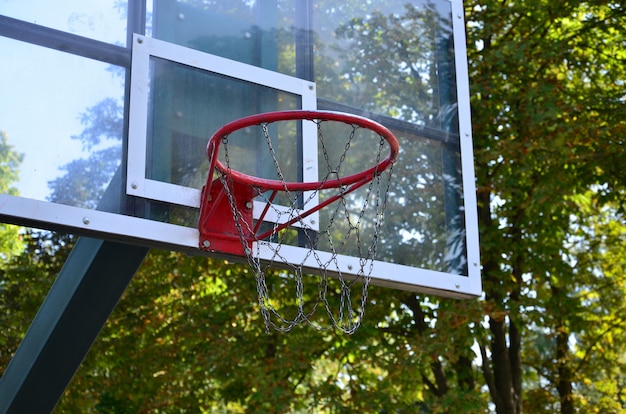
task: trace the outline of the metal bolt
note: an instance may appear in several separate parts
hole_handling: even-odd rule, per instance
[[[314,88],[314,84],[313,86],[312,84],[308,86],[309,90],[313,90]]]
[[[82,222],[84,222],[82,223],[86,225],[90,224],[90,219],[87,217],[83,217]]]
[[[249,201],[247,203],[246,201],[245,207],[248,209],[252,209],[253,207],[253,203]]]
[[[480,266],[479,265],[479,263],[477,262],[473,262],[473,265],[476,267]]]
[[[211,244],[209,240],[205,240],[202,242],[202,246],[205,248],[209,248]]]
[[[137,37],[137,43],[142,44],[143,42],[143,38],[139,37],[138,39]]]
[[[310,222],[313,226],[314,225],[316,224],[316,220],[315,219],[311,219]]]
[[[353,269],[353,264],[352,266],[351,264],[347,266],[348,270],[352,271]]]
[[[136,182],[132,182],[134,183],[131,183],[131,188],[133,189],[137,189],[138,187],[137,183]]]
[[[455,286],[457,289],[460,289],[461,286],[460,283],[456,283]]]
[[[461,13],[458,13],[457,15],[457,19],[458,17],[459,19],[462,17]]]

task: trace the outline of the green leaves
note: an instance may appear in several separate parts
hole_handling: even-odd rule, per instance
[[[17,153],[12,145],[8,142],[8,136],[4,131],[0,130],[0,194],[18,195],[17,189],[13,185],[19,178],[19,168],[24,158],[23,154]],[[3,266],[3,262],[21,251],[23,247],[18,227],[6,224],[0,224],[0,270]]]
[[[623,180],[618,179],[615,165],[624,165],[623,149],[610,144],[620,140],[624,124],[624,70],[621,41],[615,35],[615,27],[624,27],[624,15],[619,5],[594,2],[556,4],[542,1],[529,2],[510,3],[502,7],[494,3],[469,4],[469,43],[479,46],[469,51],[472,71],[477,172],[482,201],[482,234],[486,298],[494,298],[494,305],[511,314],[506,335],[511,342],[507,352],[519,353],[526,368],[523,376],[529,380],[525,387],[532,412],[550,411],[556,404],[564,413],[589,403],[582,395],[573,396],[575,386],[591,373],[587,364],[579,360],[575,350],[590,340],[585,334],[604,323],[588,319],[595,309],[603,309],[601,319],[623,325],[615,316],[622,312],[620,304],[613,303],[610,309],[600,305],[600,298],[610,294],[601,287],[606,284],[604,265],[621,263],[621,258],[595,255],[595,248],[612,249],[617,238],[607,244],[593,223],[601,216],[603,223],[621,226],[619,194],[624,192]],[[512,333],[525,328],[524,350],[515,350]],[[553,386],[551,394],[539,393],[541,379]],[[612,279],[612,288],[622,292],[626,279]],[[495,400],[498,412],[518,412],[505,409],[508,402]],[[494,354],[492,365],[495,371],[499,368]],[[561,340],[569,341],[569,347],[559,346]],[[517,367],[513,364],[502,369],[514,371]],[[490,334],[495,342],[498,334],[493,329]]]

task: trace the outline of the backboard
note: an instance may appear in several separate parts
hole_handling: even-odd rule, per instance
[[[451,297],[474,297],[481,294],[468,80],[462,2],[457,0],[388,0],[373,2],[312,0],[308,1],[274,0],[216,2],[157,0],[148,3],[143,20],[147,32],[126,36],[126,46],[119,46],[120,39],[92,38],[89,32],[73,34],[60,26],[60,42],[43,30],[15,23],[21,16],[1,21],[0,46],[13,63],[0,67],[0,90],[12,105],[0,111],[0,129],[6,132],[8,146],[25,155],[13,190],[0,195],[0,221],[203,255],[240,259],[228,254],[200,249],[197,225],[202,187],[210,174],[205,150],[209,137],[224,124],[242,117],[269,111],[298,109],[339,111],[367,117],[389,128],[400,141],[400,152],[394,169],[372,274],[372,284]],[[278,149],[295,180],[317,180],[317,164],[323,154],[306,129],[293,134]],[[260,143],[254,140],[240,144],[239,155],[232,161],[260,176],[266,174],[269,160],[261,155]],[[296,261],[304,248],[296,238],[286,250]],[[338,265],[348,274],[357,258],[345,254]],[[322,229],[327,218],[322,210],[312,220]],[[263,203],[255,202],[256,215]]]

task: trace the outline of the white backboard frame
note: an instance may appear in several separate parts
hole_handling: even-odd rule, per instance
[[[155,57],[203,70],[208,73],[217,74],[298,96],[301,100],[301,109],[316,110],[316,103],[315,83],[272,71],[145,36],[135,34],[133,41],[131,76],[127,181],[126,194],[147,199],[195,208],[199,208],[201,190],[151,179],[146,176],[148,136],[149,98],[151,85],[150,72],[150,58]],[[310,156],[317,153],[316,131],[312,125],[304,123],[303,128],[302,157],[301,161],[303,180],[311,182],[318,181],[317,158]],[[263,211],[263,203],[255,201],[255,212]],[[308,197],[305,193],[305,199],[311,199],[310,207],[317,204],[317,199]],[[312,223],[317,223],[318,212],[311,216]],[[270,214],[266,219],[271,221],[274,216]]]

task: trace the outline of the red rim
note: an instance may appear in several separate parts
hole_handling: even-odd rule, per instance
[[[366,179],[370,180],[385,170],[397,160],[399,145],[398,141],[391,131],[377,122],[357,115],[328,111],[292,110],[263,113],[242,118],[229,123],[221,127],[211,138],[207,146],[207,155],[211,161],[210,172],[216,168],[224,174],[231,177],[233,181],[257,187],[264,190],[285,191],[308,191],[320,189],[336,188],[342,186],[347,186]],[[337,179],[312,182],[284,182],[280,180],[267,179],[249,175],[228,168],[219,161],[217,155],[223,138],[240,129],[260,124],[290,120],[328,120],[341,122],[372,130],[384,138],[390,145],[389,154],[378,164],[361,172]]]

